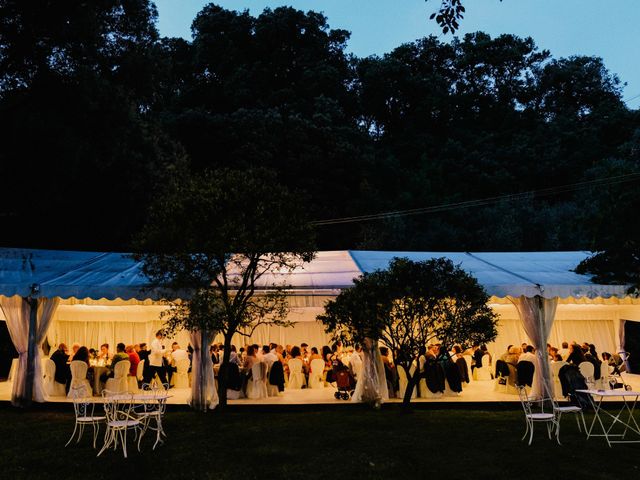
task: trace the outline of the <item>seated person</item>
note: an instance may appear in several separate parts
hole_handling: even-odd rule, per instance
[[[114,378],[114,373],[115,367],[118,362],[122,360],[129,360],[129,355],[125,351],[125,347],[124,343],[118,343],[116,347],[116,353],[117,354],[113,355],[111,363],[108,367],[108,371],[103,373],[99,379],[104,382],[109,378]]]
[[[536,355],[534,354],[535,348],[531,345],[527,345],[525,352],[524,352],[520,355],[518,359],[518,363],[525,361],[528,361],[534,364],[536,363]]]
[[[312,347],[311,349],[311,353],[308,359],[309,363],[310,364],[312,360],[318,359],[322,360],[322,356],[320,355],[318,350],[316,347]]]
[[[213,365],[219,364],[220,363],[220,359],[219,348],[217,344],[214,344],[210,346],[210,353]]]
[[[573,364],[577,366],[582,362],[586,361],[584,354],[580,345],[573,343],[570,347],[570,352],[566,361]]]
[[[133,345],[128,345],[125,349],[125,353],[127,353],[131,366],[130,365],[129,375],[135,377],[137,376],[137,371],[140,360],[139,356],[135,349]]]
[[[395,392],[397,389],[397,372],[392,360],[389,355],[389,349],[386,347],[380,347],[380,351],[385,371],[385,375],[390,398],[395,397]]]
[[[106,366],[111,359],[112,358],[109,352],[109,343],[105,343],[100,346],[100,350],[98,353],[97,357],[98,361],[103,361],[101,362]]]
[[[66,385],[70,378],[71,377],[70,368],[68,364],[69,359],[68,348],[64,343],[60,343],[56,351],[52,354],[50,358],[55,363],[56,369],[54,379],[57,383],[60,383]]]
[[[72,358],[72,361],[82,361],[86,363],[88,367],[89,365],[89,360],[90,356],[89,351],[86,346],[81,346],[83,347],[80,347]]]

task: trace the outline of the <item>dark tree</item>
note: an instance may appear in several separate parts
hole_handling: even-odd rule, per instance
[[[144,271],[155,286],[165,290],[169,301],[180,297],[181,302],[175,303],[166,318],[169,329],[185,328],[199,333],[202,339],[201,364],[210,364],[208,346],[217,332],[223,333],[225,346],[219,381],[220,405],[226,405],[227,371],[233,337],[236,333],[248,336],[261,324],[287,325],[286,285],[260,280],[272,273],[293,270],[314,257],[313,232],[307,221],[302,197],[281,186],[273,173],[262,169],[235,171],[222,169],[214,172],[207,171],[194,175],[176,173],[176,177],[157,198],[150,211],[145,227],[139,235],[137,245],[141,253],[136,256],[144,262]],[[206,399],[195,399],[195,408],[206,409]]]
[[[407,259],[395,258],[387,269],[365,274],[355,282],[353,287],[344,291],[333,301],[327,302],[325,314],[318,317],[326,326],[328,331],[347,342],[363,343],[368,339],[387,347],[396,354],[396,364],[405,369],[409,378],[409,382],[403,401],[405,408],[409,406],[412,393],[419,380],[419,368],[415,368],[415,375],[409,376],[412,365],[419,365],[419,349],[436,340],[441,343],[443,352],[448,352],[454,344],[460,344],[463,348],[492,341],[497,335],[497,316],[487,304],[490,298],[474,278],[445,258],[419,262],[413,262]]]

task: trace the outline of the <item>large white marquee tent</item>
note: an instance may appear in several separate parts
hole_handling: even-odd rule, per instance
[[[291,272],[276,272],[262,278],[261,288],[268,289],[273,283],[290,285],[290,319],[297,323],[292,328],[260,326],[251,339],[238,338],[237,344],[252,342],[261,344],[273,341],[283,344],[298,344],[304,341],[311,345],[321,346],[329,341],[324,329],[315,319],[327,301],[352,285],[353,279],[366,272],[386,267],[394,257],[406,257],[412,260],[446,257],[477,278],[491,297],[490,304],[500,316],[499,335],[491,350],[499,354],[509,345],[524,341],[544,345],[547,341],[556,345],[563,341],[590,341],[601,351],[619,351],[624,321],[640,321],[640,301],[627,295],[625,286],[593,284],[588,276],[576,274],[573,270],[590,253],[586,252],[522,252],[480,253],[348,251],[328,251],[319,253],[312,262]],[[159,292],[150,289],[139,264],[128,254],[18,249],[0,249],[0,316],[6,319],[13,342],[20,355],[20,370],[26,371],[29,344],[39,345],[46,337],[50,344],[78,342],[91,347],[119,342],[130,343],[149,342],[162,323],[160,315],[165,308]],[[29,303],[22,299],[38,302],[37,326],[29,343]],[[189,341],[189,334],[178,335],[178,341],[185,344]],[[34,399],[41,400],[35,381]]]

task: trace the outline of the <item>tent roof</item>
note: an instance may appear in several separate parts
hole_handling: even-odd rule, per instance
[[[590,253],[586,252],[502,252],[482,253],[359,251],[327,251],[318,253],[314,261],[292,272],[285,271],[262,277],[260,287],[267,288],[275,283],[286,284],[297,290],[314,291],[346,288],[352,285],[352,280],[363,272],[370,272],[387,266],[394,257],[406,257],[412,260],[423,260],[441,257],[448,258],[478,279],[490,295],[498,297],[525,295],[529,296],[590,298],[626,297],[626,287],[619,285],[600,285],[591,283],[589,276],[579,275],[572,271]],[[45,297],[108,299],[158,299],[159,293],[148,288],[148,282],[141,270],[141,265],[126,254],[118,253],[65,251],[0,248],[0,295],[9,296],[17,295],[28,296],[32,285],[40,285],[39,295]]]

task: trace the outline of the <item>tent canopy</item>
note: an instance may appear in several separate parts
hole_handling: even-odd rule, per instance
[[[593,298],[626,297],[625,285],[601,285],[592,283],[589,276],[577,274],[573,271],[580,262],[589,256],[589,252],[497,252],[485,253],[456,252],[332,251],[319,252],[312,262],[291,272],[283,271],[261,277],[259,287],[266,289],[274,284],[286,284],[295,290],[326,295],[330,291],[351,287],[354,279],[363,273],[385,268],[394,257],[404,257],[417,261],[446,257],[478,279],[489,295],[497,297],[541,295],[546,298]],[[161,299],[161,293],[151,289],[139,263],[128,254],[101,252],[87,252],[0,248],[0,294],[7,297],[17,295],[25,297],[31,293],[33,284],[39,286],[38,296],[45,297],[108,299]]]

